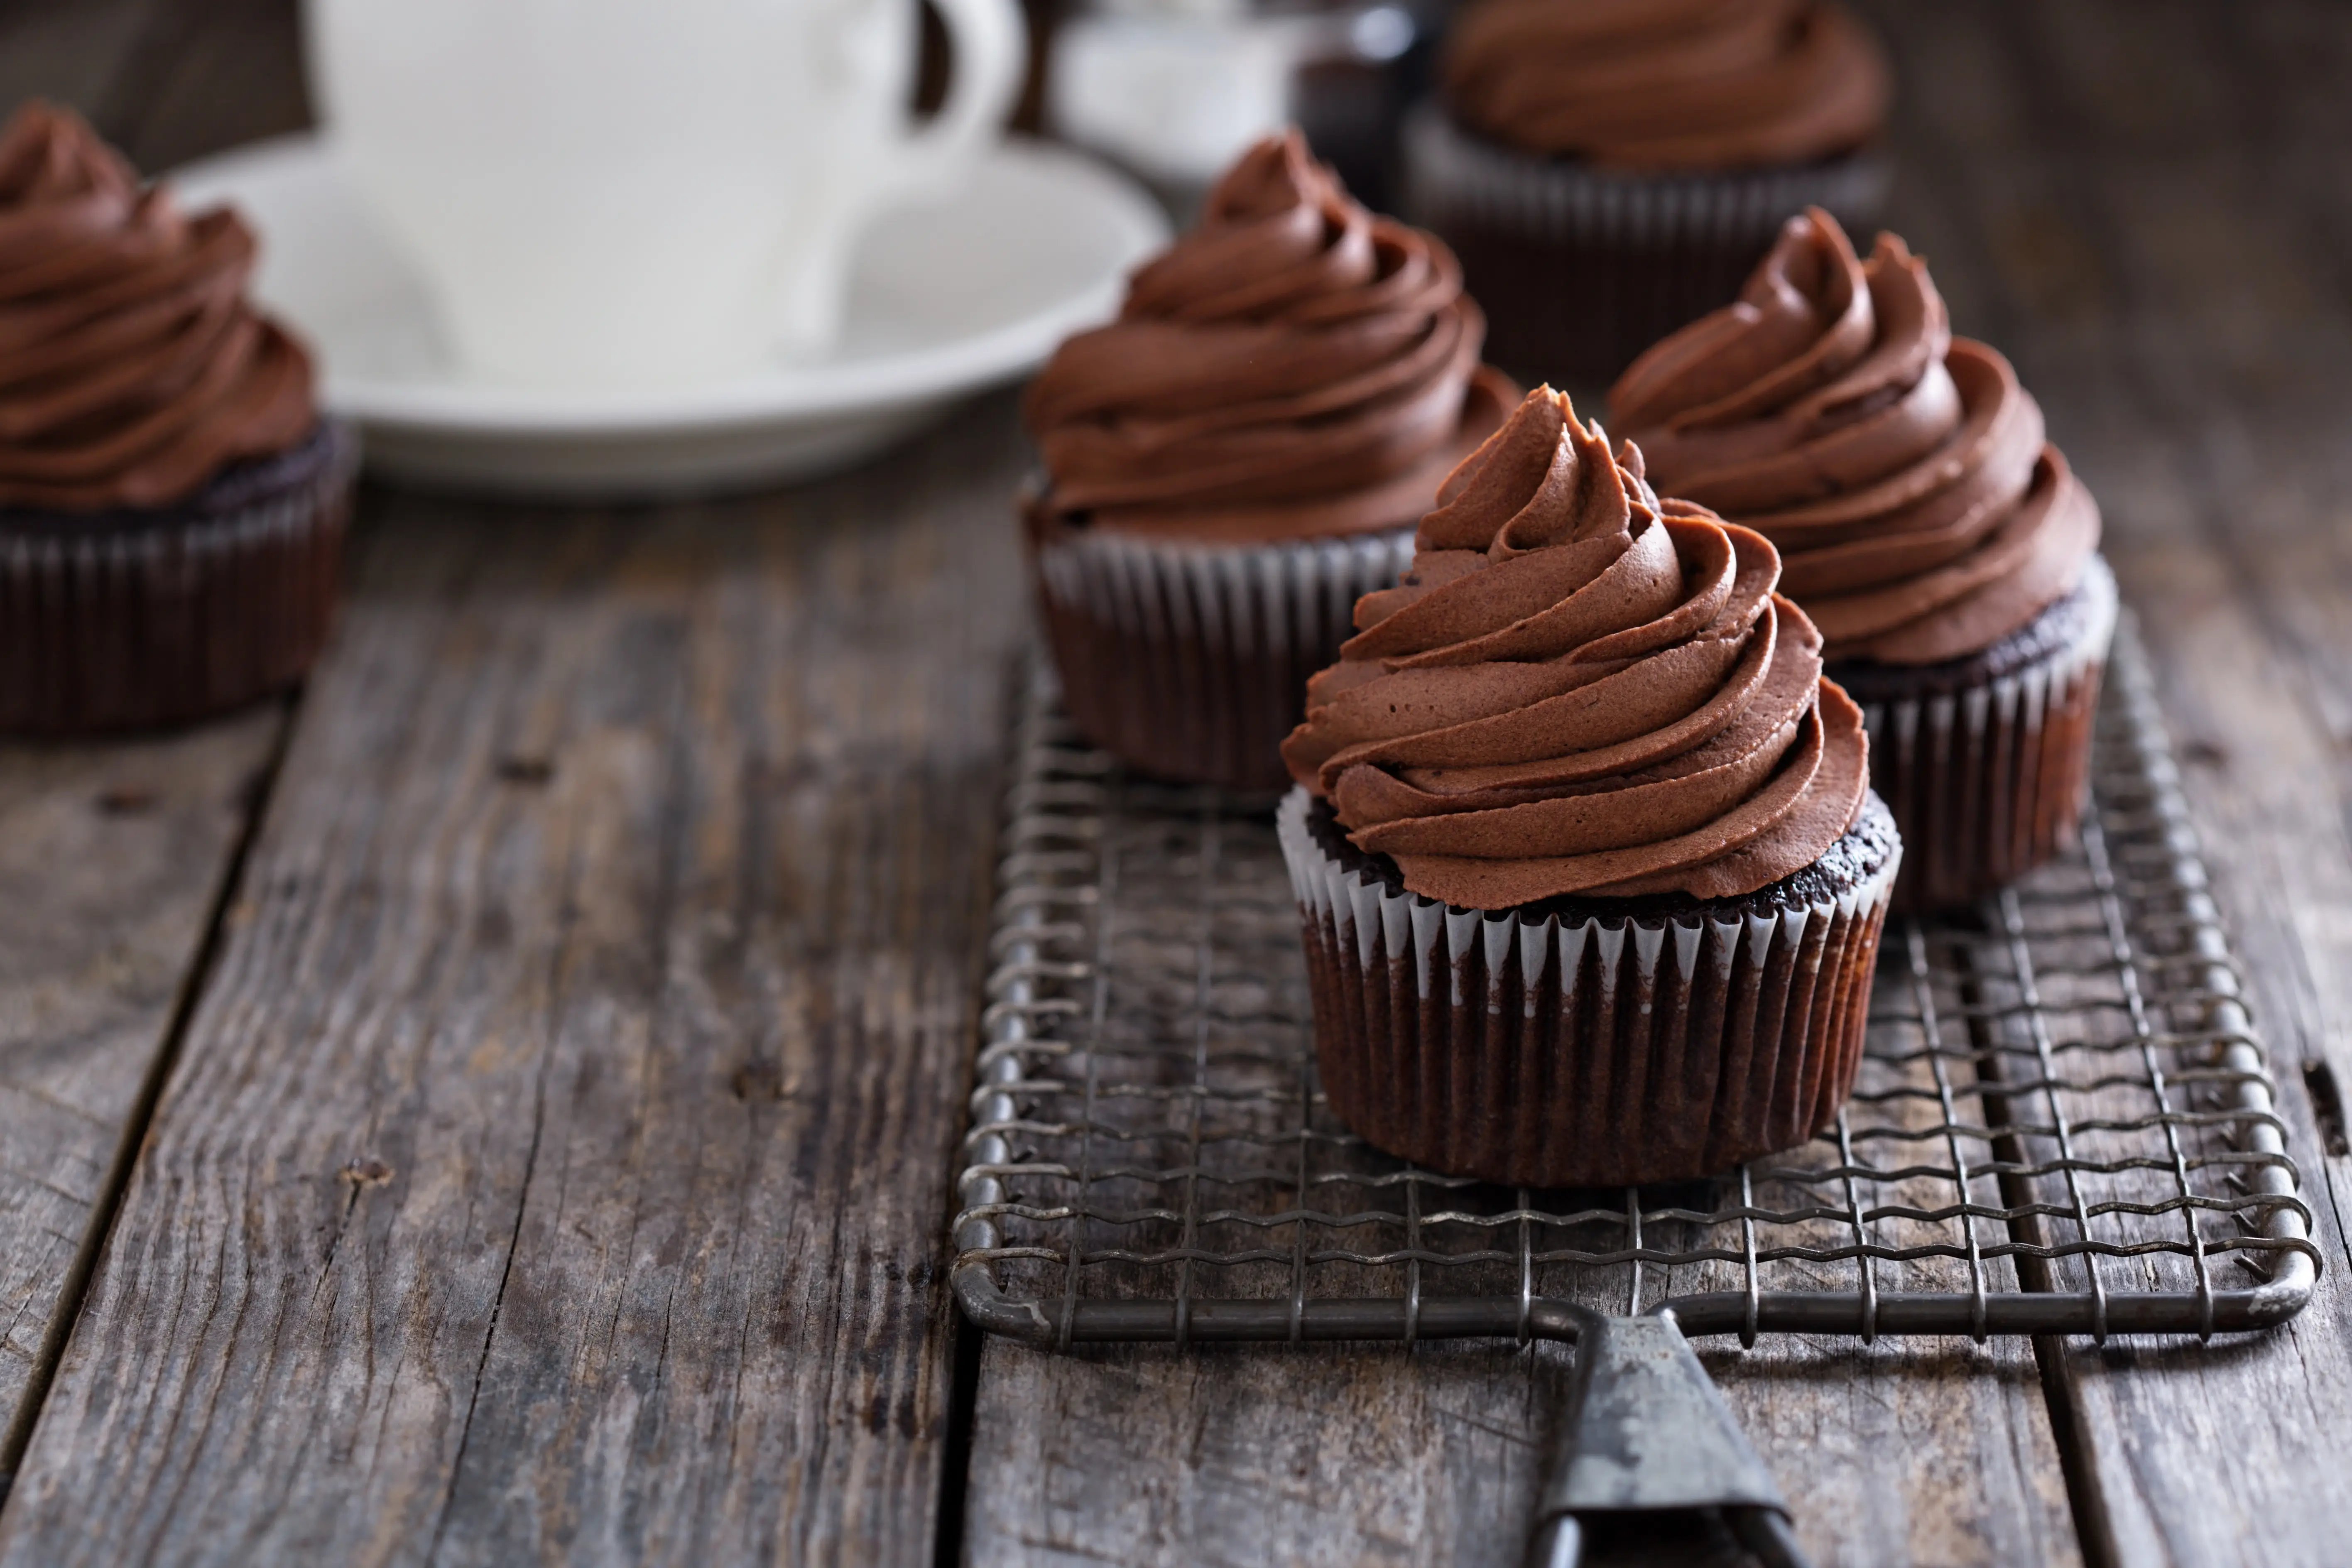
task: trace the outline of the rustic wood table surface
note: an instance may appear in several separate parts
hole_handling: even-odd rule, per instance
[[[1035,1353],[963,1331],[944,1283],[944,1231],[977,1016],[1013,661],[1029,622],[1008,500],[1027,458],[1003,394],[852,475],[774,494],[647,509],[527,509],[370,488],[337,642],[299,699],[194,732],[115,745],[0,751],[0,1566],[69,1563],[1514,1563],[1563,1381],[1565,1352],[1500,1345]],[[1958,328],[2005,348],[2106,510],[2108,549],[2144,626],[2280,1086],[2328,1269],[2309,1311],[2273,1334],[2210,1345],[1779,1340],[1705,1353],[1825,1563],[2333,1563],[2352,1561],[2352,1308],[2340,1195],[2352,1173],[2333,1082],[2352,1082],[2352,13],[2326,0],[1892,0],[1875,7],[1903,69],[1896,226],[1931,258]],[[283,0],[21,0],[0,12],[0,106],[37,91],[79,105],[148,171],[305,122],[291,9]]]

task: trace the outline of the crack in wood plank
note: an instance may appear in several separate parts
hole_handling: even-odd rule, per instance
[[[0,1373],[0,1479],[10,1475],[30,1435],[170,1054],[194,1000],[198,974],[254,819],[253,779],[267,776],[287,721],[277,707],[176,738],[67,748],[0,746],[0,1050],[12,1059],[11,1077],[0,1089],[60,1114],[0,1118],[0,1174],[20,1183],[26,1195],[0,1211],[0,1282],[14,1300],[1,1342],[15,1358]],[[111,793],[135,788],[150,802],[135,817],[107,814],[96,805]]]

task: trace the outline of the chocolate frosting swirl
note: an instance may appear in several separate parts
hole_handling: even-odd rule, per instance
[[[1773,592],[1780,562],[1766,539],[1683,501],[1658,499],[1631,443],[1613,457],[1602,430],[1580,424],[1567,397],[1540,387],[1452,478],[1418,531],[1414,564],[1399,587],[1362,597],[1340,662],[1309,682],[1307,716],[1283,748],[1295,779],[1329,801],[1354,844],[1394,858],[1410,890],[1458,906],[1500,910],[1558,895],[1738,897],[1812,864],[1854,823],[1864,799],[1867,751],[1858,708],[1821,674],[1820,638],[1802,613]]]
[[[1486,325],[1448,249],[1432,236],[1373,216],[1349,197],[1294,131],[1252,147],[1208,195],[1200,226],[1136,273],[1118,321],[1066,341],[1029,391],[1024,411],[1050,476],[1052,509],[1106,527],[1216,541],[1273,540],[1403,526],[1426,510],[1446,471],[1499,423],[1516,389],[1478,360]]]
[[[1951,337],[1946,308],[1921,261],[1895,236],[1882,235],[1865,264],[1830,215],[1816,209],[1791,220],[1736,301],[1653,346],[1611,391],[1612,416],[1642,447],[1655,482],[1766,534],[1784,554],[1783,584],[1822,629],[1830,659],[1922,665],[1968,656],[2001,640],[2075,587],[2100,537],[2097,506],[2045,437],[2042,412],[2003,357],[1984,344]]]
[[[1643,171],[1737,168],[1807,162],[1852,151],[1874,137],[1883,125],[1891,91],[1891,72],[1876,42],[1850,14],[1829,0],[1484,0],[1460,16],[1448,41],[1444,69],[1445,96],[1457,121],[1501,142],[1540,153],[1578,156],[1604,166]]]
[[[1447,44],[1444,89],[1454,119],[1504,144],[1624,169],[1735,169],[1812,161],[1861,147],[1885,123],[1892,78],[1878,45],[1847,10],[1825,0],[1481,0],[1457,20]]]
[[[37,101],[19,110],[0,137],[0,505],[68,512],[164,506],[189,497],[230,461],[285,450],[315,426],[310,365],[302,349],[243,299],[257,248],[250,232],[226,209],[184,216],[163,187],[141,188],[133,172],[79,117]]]

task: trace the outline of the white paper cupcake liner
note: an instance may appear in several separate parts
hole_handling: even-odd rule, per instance
[[[1904,875],[1895,891],[1896,909],[1920,910],[1966,905],[2013,881],[2073,845],[2087,797],[2089,752],[2100,689],[2117,616],[2118,596],[2111,570],[2095,555],[2089,565],[2090,613],[2079,636],[2059,650],[2017,671],[1962,690],[1897,700],[1860,700],[1870,742],[1872,785],[1889,805],[1907,847]]]
[[[1349,635],[1357,597],[1393,584],[1412,557],[1413,529],[1256,545],[1207,546],[1153,542],[1058,522],[1031,508],[1031,537],[1041,607],[1071,717],[1091,741],[1139,769],[1163,777],[1248,791],[1277,791],[1290,783],[1277,748],[1302,718],[1307,679],[1334,661]]]
[[[1392,887],[1371,857],[1341,857],[1318,840],[1308,794],[1297,788],[1279,805],[1276,823],[1303,920],[1322,1087],[1336,1115],[1374,1145],[1436,1170],[1529,1187],[1613,1185],[1697,1178],[1804,1142],[1832,1119],[1859,1067],[1877,943],[1903,853],[1878,802],[1864,806],[1886,844],[1880,862],[1832,894],[1759,907],[1752,898],[1654,920],[1457,910]]]

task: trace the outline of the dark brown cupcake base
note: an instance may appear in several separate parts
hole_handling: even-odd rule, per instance
[[[1254,794],[1278,792],[1291,783],[1277,749],[1302,718],[1307,678],[1332,662],[1351,631],[1354,603],[1362,594],[1392,585],[1412,557],[1412,530],[1254,545],[1191,545],[1145,541],[1075,524],[1030,497],[1023,510],[1041,614],[1070,718],[1089,741],[1141,773]]]
[[[2089,754],[2103,673],[2117,615],[2117,591],[2111,569],[2095,555],[2077,587],[2011,637],[1969,658],[1926,667],[1841,662],[1826,672],[1862,705],[1871,742],[1871,782],[1893,812],[1907,847],[1894,900],[1897,911],[1955,907],[1975,902],[2055,857],[2075,842],[2087,792]]]
[[[1739,900],[1558,900],[1504,911],[1457,910],[1406,892],[1390,862],[1348,845],[1325,805],[1294,790],[1276,818],[1304,921],[1321,1084],[1335,1114],[1373,1145],[1437,1171],[1529,1187],[1635,1184],[1699,1178],[1806,1141],[1832,1120],[1858,1072],[1877,944],[1903,847],[1885,805],[1869,796],[1858,823],[1814,866]]]
[[[0,510],[0,734],[62,737],[188,723],[232,710],[289,685],[305,672],[323,645],[336,597],[357,454],[356,437],[330,421],[289,452],[230,468],[178,508],[81,515]]]
[[[1811,164],[1697,174],[1639,174],[1602,170],[1498,145],[1459,127],[1433,102],[1411,115],[1404,133],[1406,216],[1444,238],[1463,265],[1465,285],[1489,318],[1486,357],[1519,379],[1598,392],[1657,340],[1734,299],[1788,218],[1817,204],[1864,233],[1876,219],[1889,178],[1885,158],[1868,150]]]

